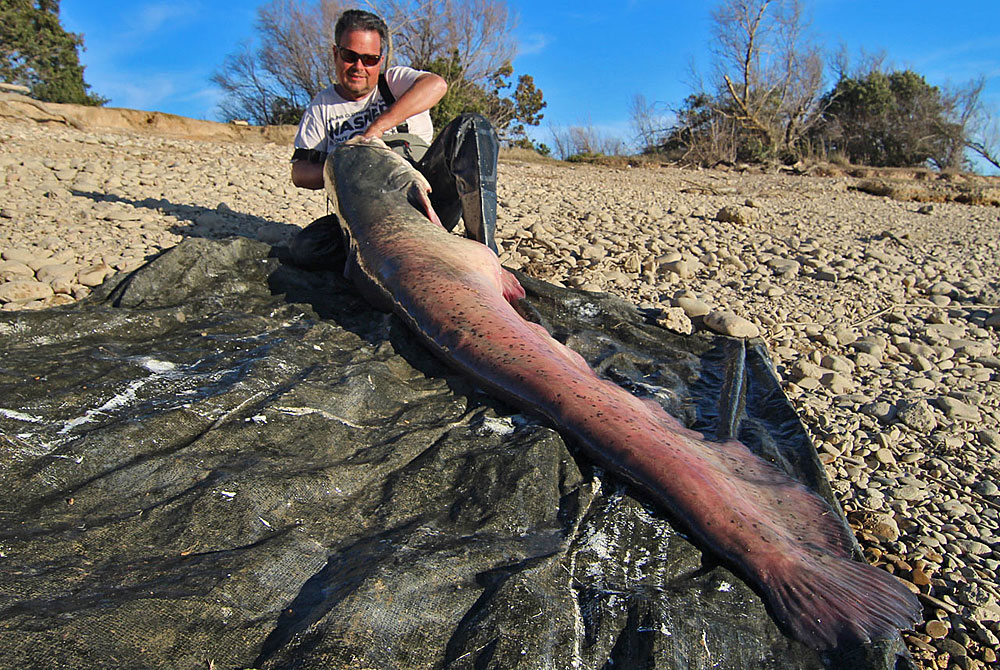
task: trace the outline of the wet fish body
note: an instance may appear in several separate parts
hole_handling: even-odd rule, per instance
[[[776,619],[792,636],[817,649],[830,649],[842,643],[891,638],[917,620],[920,604],[892,575],[851,558],[852,541],[828,503],[737,441],[714,442],[684,427],[653,400],[641,399],[597,375],[579,355],[551,337],[545,329],[522,318],[511,304],[525,294],[487,246],[447,233],[435,220],[426,198],[427,184],[419,174],[379,142],[352,142],[337,148],[326,165],[327,192],[333,197],[351,244],[345,273],[375,305],[397,314],[440,357],[487,389],[521,407],[544,416],[580,443],[593,457],[645,489],[708,548],[734,567],[761,592]]]

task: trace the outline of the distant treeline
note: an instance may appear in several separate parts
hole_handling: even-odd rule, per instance
[[[996,110],[988,109],[982,100],[983,78],[949,91],[928,84],[922,75],[911,70],[894,70],[886,66],[884,56],[866,56],[852,69],[843,50],[832,58],[826,57],[808,33],[799,0],[720,0],[712,12],[712,78],[700,85],[677,107],[648,102],[643,95],[636,95],[631,104],[632,125],[641,151],[679,162],[710,166],[725,163],[794,162],[805,159],[837,161],[876,166],[930,166],[941,169],[969,169],[970,152],[1000,168],[1000,124]],[[553,132],[557,156],[603,153],[617,145],[607,138],[580,128]]]
[[[969,168],[972,155],[1000,167],[1000,114],[983,103],[983,77],[948,91],[931,85],[918,72],[889,68],[882,57],[867,57],[851,68],[846,53],[825,57],[807,30],[800,0],[719,0],[712,12],[712,76],[677,105],[650,102],[637,94],[630,105],[634,138],[611,137],[587,127],[551,128],[554,153],[561,158],[584,158],[638,151],[681,163],[705,165],[819,160],[878,166],[930,166],[944,170]],[[460,112],[479,111],[491,119],[506,143],[549,153],[550,149],[528,135],[528,127],[539,125],[546,102],[528,73],[514,79],[515,17],[504,0],[380,0],[370,5],[386,19],[391,31],[390,61],[441,74],[450,85],[446,97],[430,111],[438,129]],[[271,0],[258,7],[257,37],[226,58],[212,79],[226,94],[219,111],[222,120],[244,119],[256,125],[297,123],[310,99],[334,80],[332,45],[335,20],[349,4],[338,0]],[[0,0],[0,79],[27,87],[38,100],[101,105],[108,100],[88,92],[78,54],[84,40],[60,26],[58,0]]]
[[[967,92],[952,96],[927,83],[921,75],[910,70],[894,71],[873,70],[859,76],[841,76],[835,86],[801,107],[783,107],[780,90],[758,98],[753,90],[744,98],[744,85],[734,86],[735,96],[728,91],[714,94],[700,93],[689,96],[677,112],[675,124],[652,137],[644,152],[662,154],[671,159],[701,164],[778,162],[793,163],[806,158],[873,166],[913,166],[928,165],[940,169],[960,169],[965,167],[965,150],[969,142],[969,128],[963,106]]]

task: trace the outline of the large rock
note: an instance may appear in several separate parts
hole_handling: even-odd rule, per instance
[[[0,643],[3,668],[44,667],[475,668],[821,668],[824,659],[781,634],[752,589],[692,545],[662,511],[575,452],[553,429],[481,393],[429,355],[396,317],[372,311],[337,273],[299,271],[258,241],[190,239],[127,277],[114,276],[77,306],[0,315],[0,549]],[[699,335],[682,337],[650,324],[636,309],[610,296],[563,290],[523,277],[536,318],[614,381],[659,401],[694,428],[712,435],[734,434],[827,498],[832,497],[812,446],[774,378],[760,343]],[[897,639],[830,657],[830,668],[891,668],[901,646]]]

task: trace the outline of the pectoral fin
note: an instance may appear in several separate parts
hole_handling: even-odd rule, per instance
[[[410,203],[432,222],[443,228],[443,226],[429,199],[429,190],[425,188],[421,183],[414,182],[411,186],[407,194],[407,198]]]

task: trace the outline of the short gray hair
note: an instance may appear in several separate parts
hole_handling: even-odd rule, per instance
[[[380,36],[383,50],[388,43],[388,29],[386,23],[378,15],[362,10],[353,9],[342,12],[335,26],[335,41],[338,46],[343,33],[349,31],[376,31]]]

